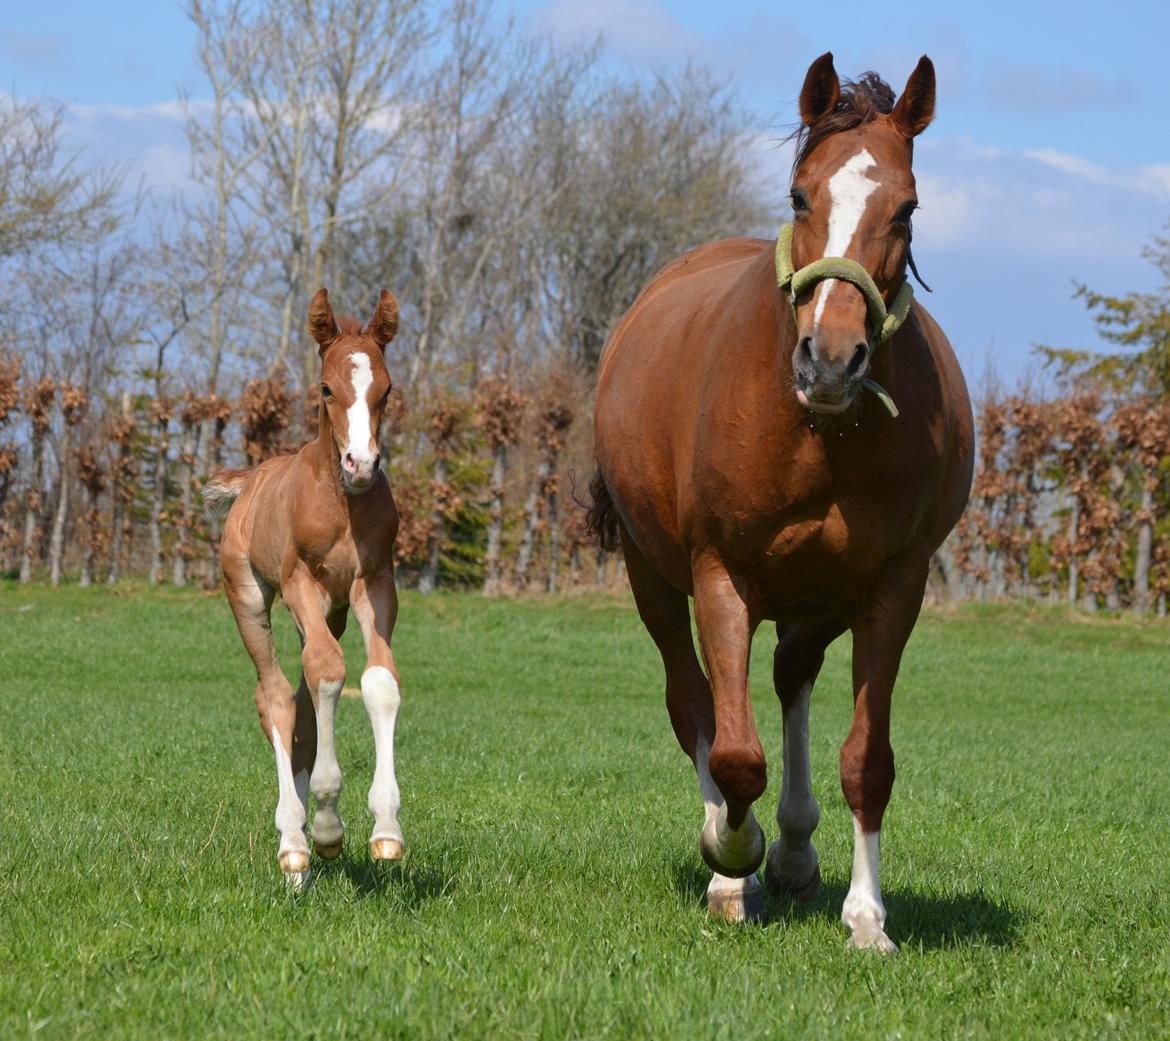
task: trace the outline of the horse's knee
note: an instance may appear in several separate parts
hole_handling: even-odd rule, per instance
[[[742,744],[732,747],[721,745],[718,734],[709,758],[709,767],[711,775],[726,800],[743,804],[751,804],[762,795],[767,785],[766,759],[757,739],[750,744]]]
[[[883,815],[889,801],[895,777],[894,754],[889,744],[879,747],[855,745],[848,741],[842,747],[840,757],[840,773],[842,790],[848,805],[866,833],[880,831]]]

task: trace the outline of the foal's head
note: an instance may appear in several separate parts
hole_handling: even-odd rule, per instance
[[[325,289],[320,289],[312,299],[308,314],[308,331],[318,344],[322,362],[321,385],[322,406],[340,463],[343,487],[349,494],[358,494],[370,488],[378,473],[380,458],[377,439],[391,386],[391,380],[384,362],[383,350],[396,333],[398,322],[398,305],[394,295],[383,288],[374,316],[363,330],[355,319],[343,318],[339,324],[335,318]]]
[[[871,72],[856,83],[841,83],[828,53],[810,65],[800,96],[801,125],[791,190],[794,221],[791,261],[797,270],[823,257],[847,257],[861,264],[873,279],[887,306],[904,281],[909,253],[911,217],[918,203],[911,165],[913,138],[928,126],[934,113],[935,75],[931,61],[922,56],[896,105],[891,88]],[[856,285],[829,278],[804,291],[796,301],[797,344],[793,356],[796,394],[803,407],[825,412],[841,412],[849,407],[867,376],[876,335],[869,323],[865,298]]]

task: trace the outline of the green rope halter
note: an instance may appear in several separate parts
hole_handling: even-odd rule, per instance
[[[862,294],[866,302],[868,319],[873,332],[870,344],[872,350],[892,338],[908,316],[913,299],[913,288],[905,278],[888,310],[872,277],[862,265],[852,259],[843,257],[826,257],[815,261],[798,270],[794,270],[791,257],[793,226],[789,223],[781,228],[777,240],[775,260],[778,287],[787,294],[796,324],[796,300],[805,291],[826,279],[837,279],[854,285]],[[890,395],[875,380],[867,379],[863,385],[876,394],[893,417],[897,417],[898,411]]]

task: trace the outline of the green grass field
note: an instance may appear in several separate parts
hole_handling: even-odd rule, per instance
[[[338,722],[348,846],[301,897],[286,892],[275,862],[273,757],[256,724],[250,668],[222,598],[195,594],[0,588],[0,1038],[731,1038],[1170,1038],[1170,626],[998,608],[926,615],[909,647],[894,708],[898,779],[883,835],[883,887],[899,958],[846,950],[838,914],[848,881],[852,831],[836,777],[836,750],[849,725],[848,637],[833,647],[813,700],[812,745],[824,887],[815,903],[797,908],[773,901],[768,924],[744,927],[708,920],[696,840],[702,812],[692,768],[675,743],[663,706],[660,662],[625,597],[489,603],[470,596],[406,597],[395,642],[405,692],[397,745],[407,859],[374,867],[365,853],[373,743],[360,701],[344,701]],[[780,714],[770,687],[770,639],[761,632],[752,664],[757,717],[772,762],[771,785],[758,810],[771,841],[779,783]],[[286,668],[296,664],[294,636],[280,609]],[[346,641],[352,679],[362,669],[355,628]]]

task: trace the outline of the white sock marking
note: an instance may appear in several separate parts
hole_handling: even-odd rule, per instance
[[[369,716],[374,735],[376,755],[375,772],[368,799],[369,810],[376,817],[372,838],[402,838],[397,816],[400,805],[400,794],[396,779],[394,765],[394,731],[401,700],[399,687],[389,669],[380,666],[367,669],[362,675],[361,684],[363,700]]]
[[[304,829],[306,822],[306,809],[304,800],[307,796],[308,776],[303,770],[294,779],[290,758],[275,727],[273,727],[272,737],[278,780],[278,802],[275,814],[275,826],[281,837],[279,853],[292,849],[307,850],[307,844],[304,837]]]
[[[789,849],[803,849],[819,822],[819,807],[812,790],[809,754],[809,739],[808,716],[812,685],[807,682],[800,690],[796,699],[783,714],[783,777],[777,819],[784,845]]]
[[[335,714],[344,680],[320,683],[318,691],[317,728],[317,753],[311,779],[311,788],[317,803],[313,825],[314,840],[331,844],[339,839],[343,826],[337,804],[342,788],[342,776],[335,749]]]
[[[845,257],[851,245],[869,197],[879,186],[879,182],[866,176],[867,171],[877,164],[867,149],[863,149],[839,168],[828,181],[831,201],[828,223],[828,234],[824,257]],[[819,325],[829,294],[837,283],[837,279],[827,279],[815,289],[819,296],[815,306],[813,326],[815,331]]]
[[[864,832],[858,819],[854,817],[855,841],[851,885],[843,905],[841,920],[851,931],[854,945],[862,948],[875,947],[890,953],[896,952],[897,948],[884,932],[886,913],[879,886],[880,863],[880,832]]]

